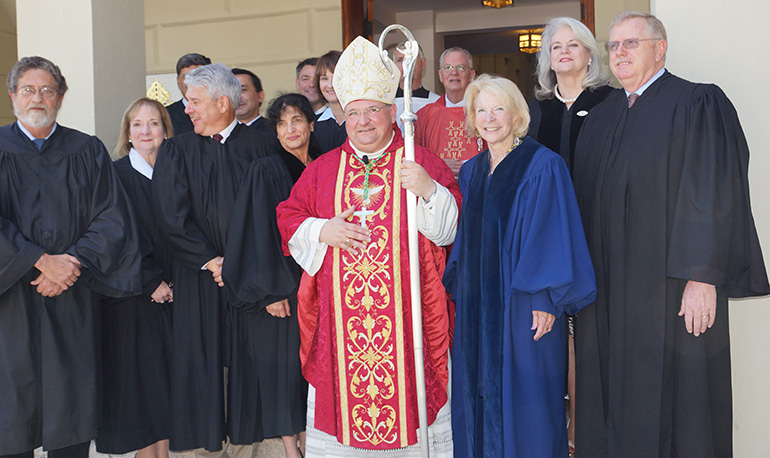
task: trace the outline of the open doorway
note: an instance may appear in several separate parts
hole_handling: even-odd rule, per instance
[[[560,0],[546,3],[541,0],[515,0],[513,6],[497,9],[482,7],[478,0],[377,0],[371,0],[373,12],[372,32],[375,43],[385,26],[395,23],[404,25],[412,32],[424,51],[427,61],[427,65],[422,83],[425,88],[439,94],[443,93],[443,87],[438,78],[439,57],[445,48],[459,46],[469,50],[474,57],[474,66],[478,73],[494,73],[508,78],[515,82],[529,100],[533,97],[535,79],[536,55],[520,52],[518,48],[518,37],[521,33],[539,29],[552,17],[567,16],[579,19],[591,27],[593,20],[593,0]],[[385,46],[392,45],[402,37],[394,37],[391,44],[386,38]],[[345,0],[369,3],[369,0]]]

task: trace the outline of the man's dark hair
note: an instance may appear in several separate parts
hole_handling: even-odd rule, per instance
[[[257,93],[263,91],[263,86],[262,88],[261,80],[252,72],[248,70],[239,68],[233,68],[231,72],[235,75],[247,75],[251,77],[253,85]]]
[[[297,93],[286,93],[272,100],[266,114],[267,118],[275,127],[280,120],[281,116],[287,108],[292,107],[301,113],[307,120],[310,123],[315,121],[315,114],[311,104],[305,96]]]
[[[201,54],[197,53],[190,53],[183,56],[177,61],[176,67],[176,71],[177,77],[183,69],[192,66],[200,66],[207,65],[211,64],[211,60],[207,57]]]
[[[312,66],[316,66],[319,58],[313,57],[302,60],[298,63],[296,67],[296,77],[298,78],[301,71],[304,67],[309,65]]]
[[[59,68],[54,63],[47,59],[39,56],[22,57],[13,67],[9,73],[6,82],[8,90],[14,94],[18,88],[18,81],[28,70],[37,69],[45,70],[51,74],[55,82],[57,91],[60,96],[64,95],[68,89],[66,81]]]

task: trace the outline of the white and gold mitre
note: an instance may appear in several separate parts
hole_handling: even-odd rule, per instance
[[[345,49],[336,65],[332,83],[338,99],[343,109],[350,102],[361,99],[378,101],[389,104],[393,104],[400,77],[400,72],[392,60],[385,56],[390,70],[383,64],[378,47],[363,37],[359,36]]]

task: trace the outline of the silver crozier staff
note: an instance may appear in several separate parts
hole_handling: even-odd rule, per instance
[[[416,217],[417,201],[417,196],[410,191],[407,191],[407,213],[410,275],[411,305],[415,367],[415,375],[420,431],[419,440],[421,444],[422,457],[426,458],[430,456],[428,433],[427,408],[423,348],[423,340],[419,259],[418,233]],[[392,30],[397,29],[403,32],[407,39],[404,50],[399,49],[404,55],[403,66],[404,74],[404,111],[400,118],[404,126],[405,160],[415,161],[414,138],[414,123],[417,117],[412,110],[412,76],[419,51],[418,43],[407,28],[398,24],[393,24],[386,28],[381,35],[378,44],[383,64],[392,74],[396,72],[391,66],[387,57],[387,51],[383,48],[385,36]]]

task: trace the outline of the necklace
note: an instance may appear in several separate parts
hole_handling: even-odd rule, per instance
[[[558,90],[558,84],[555,84],[554,89],[554,96],[560,101],[565,104],[575,102],[579,96],[574,98],[569,99],[563,98],[560,94]]]
[[[517,136],[515,136],[514,139],[513,143],[509,150],[508,151],[505,156],[506,156],[512,152],[515,149],[522,143],[522,140]]]
[[[365,169],[365,174],[363,186],[363,198],[364,202],[368,202],[369,190],[369,180],[370,172],[375,165],[382,159],[386,157],[388,153],[386,150],[384,153],[380,155],[377,159],[371,160],[364,160],[357,156],[354,152],[353,156],[360,162],[364,165]]]

